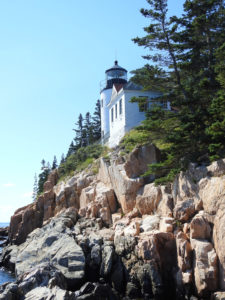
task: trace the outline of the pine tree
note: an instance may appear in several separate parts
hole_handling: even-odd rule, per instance
[[[86,138],[85,145],[89,145],[93,143],[94,139],[93,126],[91,115],[88,111],[85,116],[84,123],[84,132],[83,134],[85,137]]]
[[[42,193],[44,188],[44,184],[47,180],[49,173],[50,175],[51,168],[49,162],[48,162],[46,166],[46,161],[43,159],[41,162],[42,167],[41,168],[42,172],[38,175],[38,194]]]
[[[95,107],[95,112],[94,110],[93,119],[92,117],[93,121],[92,123],[93,131],[93,141],[98,141],[101,137],[101,109],[100,100],[97,100]]]
[[[32,197],[33,201],[35,201],[37,197],[38,191],[38,186],[37,175],[35,172],[34,181],[33,190]]]
[[[209,109],[210,115],[212,122],[208,127],[206,131],[208,135],[209,135],[211,139],[211,143],[209,145],[210,159],[214,160],[225,156],[225,144],[224,140],[225,132],[225,64],[224,60],[225,54],[225,43],[220,47],[219,47],[216,53],[217,62],[215,68],[216,73],[218,82],[219,82],[220,86],[216,95],[213,99]]]
[[[149,49],[152,54],[147,55],[143,56],[145,59],[150,60],[161,65],[173,68],[174,78],[177,85],[182,94],[185,99],[187,98],[186,92],[183,87],[181,80],[180,72],[178,66],[175,52],[176,46],[174,43],[174,35],[177,29],[177,25],[171,26],[171,22],[167,18],[167,10],[168,12],[167,4],[167,0],[147,0],[148,4],[150,5],[150,9],[141,9],[141,12],[144,17],[152,19],[149,26],[144,28],[144,31],[148,34],[141,38],[137,37],[132,40],[139,45]]]
[[[64,153],[62,153],[61,158],[60,164],[63,164],[65,162],[65,158]],[[72,141],[72,143],[73,143],[73,142]]]
[[[220,91],[220,101],[215,99],[221,86],[218,83],[218,77],[223,77],[223,72],[217,75],[218,52],[224,41],[224,2],[220,0],[186,0],[184,4],[184,13],[182,18],[173,17],[167,21],[167,0],[147,0],[151,9],[141,9],[143,16],[151,18],[151,24],[145,28],[147,35],[142,38],[137,38],[133,40],[139,45],[149,49],[150,51],[155,50],[154,54],[148,54],[145,58],[164,66],[167,78],[166,83],[170,86],[168,94],[162,87],[163,96],[168,98],[171,102],[172,107],[175,107],[177,112],[172,116],[166,113],[160,123],[155,121],[155,117],[159,117],[161,113],[153,108],[147,115],[145,126],[151,128],[152,132],[161,136],[161,144],[166,145],[163,149],[162,162],[154,166],[155,170],[159,168],[166,170],[165,174],[176,169],[186,168],[190,161],[197,161],[201,162],[203,158],[207,161],[208,147],[210,143],[210,136],[215,139],[215,133],[218,129],[218,122],[213,129],[211,125],[212,115],[214,116],[214,120],[219,117],[218,113],[219,109],[224,111],[224,105],[221,99],[222,95]],[[153,71],[154,77],[148,72],[146,68],[135,74],[134,80],[142,80],[147,87],[145,75],[148,74],[149,80],[161,85],[161,80],[155,79],[156,70]],[[220,114],[220,143],[217,139],[217,145],[211,143],[211,150],[216,147],[222,149],[221,140],[223,129],[223,124],[224,116]],[[167,132],[166,125],[172,117],[175,126],[172,131]],[[223,70],[223,65],[219,67]]]
[[[56,156],[54,156],[53,163],[52,164],[52,168],[51,169],[53,170],[57,168],[58,167],[57,160]]]
[[[133,76],[129,79],[133,82],[143,87],[144,90],[152,90],[161,92],[165,93],[171,88],[170,85],[170,81],[168,77],[169,76],[167,72],[161,68],[157,66],[154,66],[147,64],[144,67],[131,71],[131,73]]]
[[[66,157],[67,158],[71,155],[77,150],[75,146],[73,141],[72,141],[69,147]],[[65,158],[64,159],[65,161]]]
[[[72,129],[75,131],[76,135],[74,139],[75,143],[75,149],[79,149],[81,147],[85,146],[85,140],[86,138],[84,128],[84,123],[83,125],[84,120],[82,114],[80,114],[78,118],[78,122],[75,124],[77,128],[76,129]]]

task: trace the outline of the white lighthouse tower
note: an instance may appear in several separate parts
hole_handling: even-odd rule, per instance
[[[110,133],[109,118],[109,110],[108,105],[111,99],[112,93],[112,89],[114,84],[121,84],[123,85],[127,83],[127,70],[123,68],[118,65],[118,61],[116,60],[113,67],[110,68],[105,71],[106,76],[106,80],[104,81],[104,85],[101,89],[100,97],[101,101],[101,130],[102,142],[105,143],[109,137]]]

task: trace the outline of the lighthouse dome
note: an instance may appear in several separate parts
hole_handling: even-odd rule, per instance
[[[111,68],[106,70],[106,89],[112,88],[113,84],[118,83],[123,84],[127,83],[127,70],[123,68],[118,65],[118,61],[116,60]]]

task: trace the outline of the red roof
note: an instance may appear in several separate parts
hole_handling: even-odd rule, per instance
[[[121,90],[124,84],[114,84],[115,90],[116,88],[117,93]]]

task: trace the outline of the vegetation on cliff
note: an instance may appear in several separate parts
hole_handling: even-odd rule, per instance
[[[181,19],[175,16],[168,18],[167,13],[167,0],[147,0],[149,8],[140,10],[143,16],[150,19],[150,25],[144,28],[146,36],[134,38],[134,42],[143,47],[149,49],[149,54],[143,57],[154,64],[152,65],[147,64],[143,68],[133,71],[133,81],[141,85],[146,89],[152,89],[160,91],[162,95],[146,114],[146,119],[138,129],[141,136],[149,135],[149,139],[162,150],[162,158],[161,162],[150,167],[150,173],[155,172],[162,182],[171,180],[178,171],[186,168],[190,161],[207,163],[211,160],[215,160],[225,155],[224,135],[225,131],[225,95],[224,91],[225,73],[224,61],[225,49],[224,39],[225,35],[225,12],[224,1],[216,0],[185,0],[184,5],[184,11]],[[163,111],[160,104],[166,100],[171,102],[172,112]],[[125,145],[130,139],[130,135],[124,139]]]
[[[150,25],[144,28],[146,35],[142,37],[137,37],[132,40],[139,45],[149,49],[149,54],[143,57],[153,63],[133,71],[132,81],[143,86],[144,90],[153,90],[160,91],[161,95],[146,113],[146,119],[141,125],[126,135],[121,144],[125,152],[129,152],[137,145],[142,145],[151,141],[161,150],[161,161],[150,166],[149,170],[145,175],[156,173],[156,183],[164,183],[173,180],[175,175],[181,170],[185,170],[190,162],[207,163],[225,156],[224,136],[225,132],[225,67],[224,63],[225,45],[224,41],[225,33],[225,12],[224,1],[218,0],[208,0],[204,1],[188,0],[184,1],[184,11],[181,18],[174,16],[169,18],[167,14],[167,0],[146,0],[150,7],[140,10],[143,16],[150,19]],[[72,171],[82,169],[102,154],[103,149],[98,145],[94,145],[101,135],[100,104],[98,99],[93,116],[88,111],[84,117],[80,114],[74,130],[75,136],[69,147],[66,157],[62,159],[58,169],[60,177],[67,175]],[[44,166],[39,176],[38,193],[42,191],[43,185],[51,168]],[[164,101],[169,101],[173,111],[163,110]],[[131,99],[144,108],[146,99],[137,99]]]

